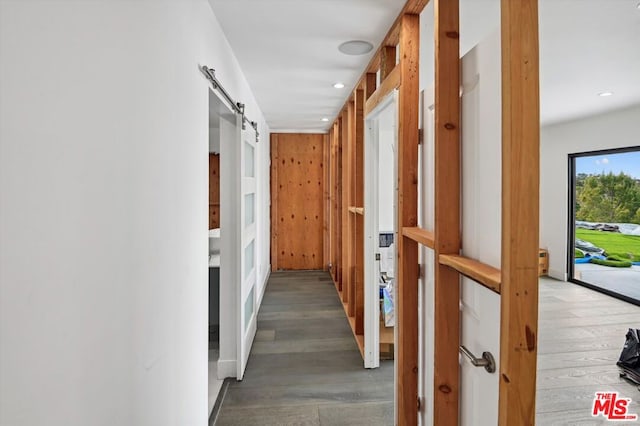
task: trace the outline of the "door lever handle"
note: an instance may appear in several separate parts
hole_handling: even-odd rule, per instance
[[[490,352],[483,352],[482,357],[478,358],[464,346],[462,344],[459,348],[459,352],[466,356],[471,362],[473,366],[478,367],[484,367],[488,373],[493,373],[496,371],[496,367],[495,360],[493,356]]]

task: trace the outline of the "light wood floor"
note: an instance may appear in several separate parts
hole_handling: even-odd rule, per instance
[[[272,274],[258,318],[258,331],[244,380],[230,384],[217,425],[393,425],[393,362],[385,362],[379,370],[365,370],[345,315],[329,275],[323,272],[288,272]],[[540,282],[538,384],[536,423],[540,425],[586,425],[607,424],[603,419],[592,419],[591,411],[594,394],[599,391],[617,391],[633,400],[631,412],[640,414],[640,391],[620,378],[615,364],[622,348],[627,328],[640,328],[640,308],[576,285],[543,278]]]
[[[633,398],[631,412],[640,414],[640,393],[636,387],[619,378],[618,369],[615,365],[625,341],[625,335],[628,328],[640,328],[640,308],[630,304],[577,285],[543,278],[540,282],[539,293],[539,340],[537,390],[537,410],[536,423],[540,425],[587,425],[608,424],[602,417],[595,419],[590,416],[595,391],[619,391],[624,397]]]

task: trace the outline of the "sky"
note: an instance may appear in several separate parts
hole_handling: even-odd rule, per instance
[[[612,172],[615,174],[622,172],[635,178],[640,180],[640,151],[619,153],[576,158],[576,173],[599,174]]]

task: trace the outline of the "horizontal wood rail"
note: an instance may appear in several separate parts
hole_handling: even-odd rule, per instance
[[[364,208],[362,207],[355,207],[353,206],[348,208],[349,212],[354,213],[352,214],[364,215]]]
[[[476,260],[457,255],[441,254],[439,257],[439,263],[448,266],[456,271],[481,284],[500,295],[501,279],[501,271],[489,265],[480,262]]]
[[[432,249],[434,248],[434,236],[433,232],[417,227],[404,227],[402,230],[402,235],[422,245]]]
[[[396,65],[389,73],[388,75],[366,102],[365,107],[365,116],[369,114],[373,110],[395,89],[399,87],[401,83],[400,65]]]

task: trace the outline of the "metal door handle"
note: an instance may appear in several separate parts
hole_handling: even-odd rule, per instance
[[[482,357],[478,358],[464,346],[462,345],[459,347],[459,351],[468,358],[474,366],[479,367],[484,367],[487,372],[492,373],[496,372],[496,366],[494,358],[490,352],[483,352]]]

